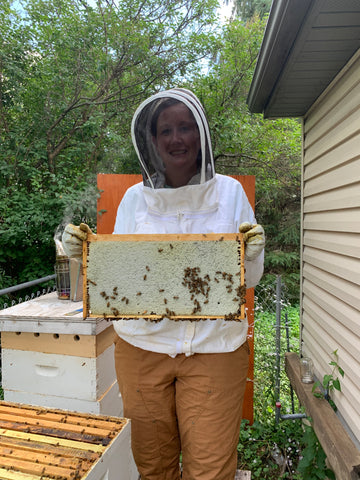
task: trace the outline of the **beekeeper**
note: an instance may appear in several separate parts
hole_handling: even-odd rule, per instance
[[[124,416],[131,419],[133,454],[142,479],[160,480],[180,480],[179,459],[182,454],[182,480],[234,480],[237,463],[237,447],[248,367],[247,322],[217,320],[175,321],[165,318],[157,323],[139,319],[113,321],[118,337],[115,348],[115,363],[118,381],[124,405]],[[221,233],[245,232],[245,262],[247,287],[255,287],[262,275],[265,238],[263,228],[257,224],[251,207],[240,183],[232,178],[215,173],[209,129],[202,105],[194,94],[184,89],[170,89],[156,94],[142,103],[135,112],[131,126],[132,138],[141,166],[144,181],[128,189],[118,208],[114,230],[115,234]],[[81,241],[86,238],[88,226],[67,227],[62,238],[69,255],[81,255]]]

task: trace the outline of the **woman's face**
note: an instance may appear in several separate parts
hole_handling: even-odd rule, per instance
[[[178,103],[167,108],[160,113],[157,122],[157,130],[156,135],[153,140],[160,156],[164,163],[166,171],[166,179],[170,186],[177,187],[186,185],[191,178],[197,173],[197,159],[200,148],[200,136],[196,122],[190,110],[182,103]]]

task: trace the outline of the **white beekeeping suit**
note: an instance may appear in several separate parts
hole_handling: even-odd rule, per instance
[[[253,210],[240,183],[232,178],[215,173],[209,129],[202,106],[194,94],[184,89],[172,89],[152,96],[140,105],[134,115],[132,123],[132,138],[140,163],[144,181],[129,188],[119,206],[114,229],[114,234],[212,233],[237,233],[242,222],[256,223]],[[182,321],[175,322],[166,318],[156,324],[143,319],[114,321],[114,327],[118,335],[127,342],[137,347],[154,352],[165,353],[172,357],[181,354],[232,352],[246,341],[247,331],[247,321],[235,322],[222,320]],[[156,121],[162,109],[180,101],[189,108],[196,122],[200,138],[200,150],[197,160],[197,172],[184,187],[172,188],[167,185],[165,165],[159,155],[154,141]],[[259,282],[263,272],[263,249],[252,261],[245,261],[247,289],[254,286]]]

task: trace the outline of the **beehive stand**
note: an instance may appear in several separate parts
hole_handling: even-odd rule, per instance
[[[104,235],[89,235],[84,245],[84,291],[85,295],[84,310],[84,317],[125,318],[143,318],[153,321],[158,321],[165,317],[175,320],[197,320],[222,318],[226,320],[242,320],[244,316],[244,305],[246,292],[244,274],[244,246],[241,234],[133,235]]]
[[[135,463],[129,461],[130,443],[130,424],[128,419],[80,414],[58,410],[52,410],[5,402],[0,402],[0,478],[4,480],[47,480],[51,479],[64,480],[77,480],[82,479],[93,480],[103,478],[121,480],[128,480],[137,478]]]

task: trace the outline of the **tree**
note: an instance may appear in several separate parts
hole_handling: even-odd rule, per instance
[[[130,122],[136,106],[150,94],[164,88],[183,85],[193,89],[205,106],[211,126],[217,170],[221,173],[257,175],[256,213],[259,222],[265,224],[267,235],[266,269],[268,273],[298,272],[300,168],[299,122],[292,120],[264,121],[261,115],[250,115],[246,106],[246,99],[266,23],[257,17],[245,24],[239,19],[229,22],[221,29],[214,23],[216,0],[179,2],[171,0],[161,4],[154,0],[124,2],[73,0],[23,0],[23,11],[16,13],[7,0],[0,5],[0,236],[0,281],[3,287],[40,277],[52,271],[55,253],[53,235],[62,221],[85,222],[94,228],[96,224],[96,173],[134,173],[139,171],[130,136]]]
[[[205,105],[212,133],[217,172],[228,174],[248,174],[256,176],[256,211],[257,221],[265,226],[267,241],[265,263],[267,275],[282,274],[295,297],[298,293],[299,277],[300,233],[300,197],[301,127],[299,121],[292,119],[264,120],[262,115],[250,114],[245,104],[265,26],[265,20],[255,17],[245,24],[239,19],[230,21],[224,28],[218,46],[218,60],[210,63],[208,75],[196,78],[193,87]]]
[[[32,123],[26,126],[30,142],[41,138],[46,156],[48,172],[54,173],[61,165],[59,158],[66,151],[67,163],[71,154],[78,154],[72,148],[74,141],[79,145],[87,167],[91,168],[93,161],[100,156],[101,148],[106,142],[109,126],[113,119],[121,117],[121,122],[117,126],[124,125],[124,118],[142,98],[192,68],[193,64],[209,52],[209,43],[204,41],[204,33],[214,18],[215,0],[177,2],[173,0],[161,3],[154,1],[111,2],[98,0],[95,7],[83,0],[57,0],[50,2],[43,0],[29,0],[24,3],[23,19],[32,38],[27,42],[26,50],[31,66],[22,89],[16,93],[23,107],[20,114],[32,113]]]
[[[131,171],[134,167],[129,133],[131,117],[136,106],[148,95],[191,73],[198,62],[210,52],[213,36],[209,30],[215,19],[216,0],[187,0],[180,3],[176,1],[135,0],[118,2],[107,0],[88,1],[84,0],[22,0],[20,12],[14,9],[20,3],[7,0],[0,5],[1,34],[0,69],[0,232],[2,240],[0,250],[0,278],[4,285],[18,283],[50,273],[55,253],[53,233],[65,217],[76,222],[84,220],[93,225],[96,218],[96,187],[95,174],[103,169],[110,171]]]
[[[258,16],[262,19],[265,15],[269,13],[272,4],[272,0],[235,0],[233,10],[235,16],[243,21],[247,21],[252,19],[253,17]]]

